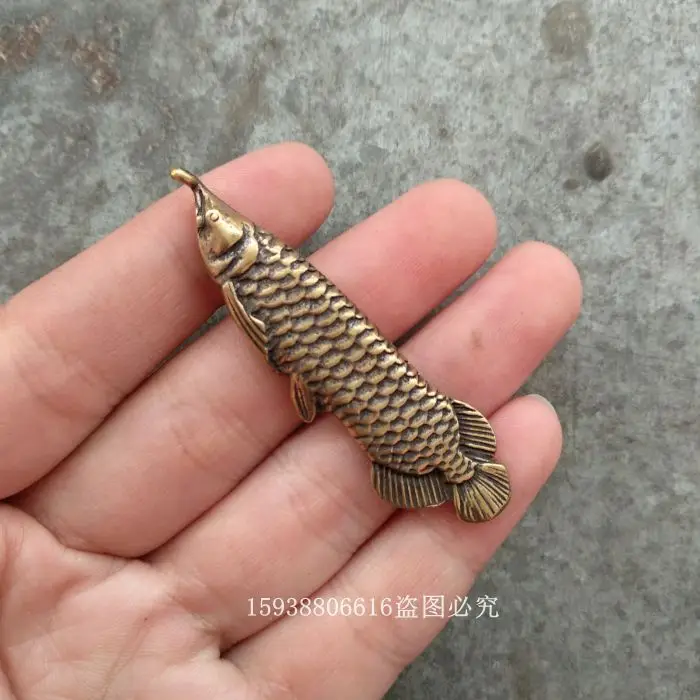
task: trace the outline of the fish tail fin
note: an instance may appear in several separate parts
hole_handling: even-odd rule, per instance
[[[509,502],[511,493],[508,471],[505,466],[493,463],[475,463],[473,478],[458,484],[451,484],[454,507],[461,520],[468,522],[487,522],[499,515]]]
[[[459,423],[460,439],[460,450],[468,465],[474,469],[473,475],[469,480],[452,484],[453,503],[460,518],[468,522],[485,522],[494,518],[503,510],[510,500],[510,483],[507,467],[493,462],[496,452],[496,437],[488,420],[476,409],[463,402],[452,400],[452,405]]]

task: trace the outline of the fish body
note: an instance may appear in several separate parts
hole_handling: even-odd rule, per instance
[[[398,508],[433,507],[451,499],[460,518],[474,523],[489,520],[499,514],[511,498],[507,468],[492,462],[497,444],[488,420],[473,407],[443,395],[431,387],[336,286],[300,254],[229,207],[186,171],[176,171],[175,178],[191,186],[195,193],[200,250],[212,277],[221,285],[229,311],[274,369],[291,377],[291,398],[301,419],[309,423],[321,412],[332,412],[365,449],[372,463],[371,482],[380,496]]]
[[[258,260],[245,275],[233,280],[235,291],[247,314],[262,321],[266,330],[268,360],[278,371],[300,379],[318,403],[318,408],[334,413],[365,447],[373,462],[409,474],[426,474],[439,467],[457,480],[468,465],[459,448],[459,425],[450,401],[431,388],[397,351],[333,284],[294,250],[285,246],[266,233],[257,232],[261,244]]]

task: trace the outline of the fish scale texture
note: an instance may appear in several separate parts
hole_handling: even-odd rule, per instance
[[[449,475],[462,475],[468,466],[460,451],[460,426],[450,400],[433,390],[329,280],[298,254],[265,232],[258,232],[257,237],[261,245],[258,260],[242,277],[233,280],[238,295],[247,312],[265,324],[270,360],[286,375],[298,374],[323,407],[333,412],[365,446],[374,462],[404,473],[425,474],[440,467]]]

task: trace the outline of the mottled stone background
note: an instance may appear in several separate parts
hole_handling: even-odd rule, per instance
[[[338,178],[337,208],[312,245],[318,245],[420,181],[445,174],[477,184],[490,198],[501,220],[500,252],[531,237],[557,244],[572,256],[585,279],[585,309],[579,325],[532,380],[529,388],[553,397],[565,424],[568,447],[560,469],[476,588],[478,594],[498,595],[500,619],[455,622],[389,693],[392,698],[559,700],[566,698],[691,700],[700,697],[700,476],[698,468],[700,332],[700,8],[696,0],[585,0],[555,3],[550,0],[218,0],[97,3],[86,0],[5,0],[0,11],[0,294],[3,299],[106,233],[172,186],[165,175],[171,163],[184,161],[200,171],[267,142],[293,138],[307,141],[326,155]]]

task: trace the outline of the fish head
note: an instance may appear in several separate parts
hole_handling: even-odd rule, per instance
[[[215,279],[219,279],[223,272],[235,269],[241,258],[250,257],[246,252],[251,247],[244,244],[246,240],[254,242],[255,225],[211,192],[198,177],[183,169],[173,169],[170,176],[177,181],[190,187],[194,195],[196,212],[197,233],[200,252],[210,275]]]

